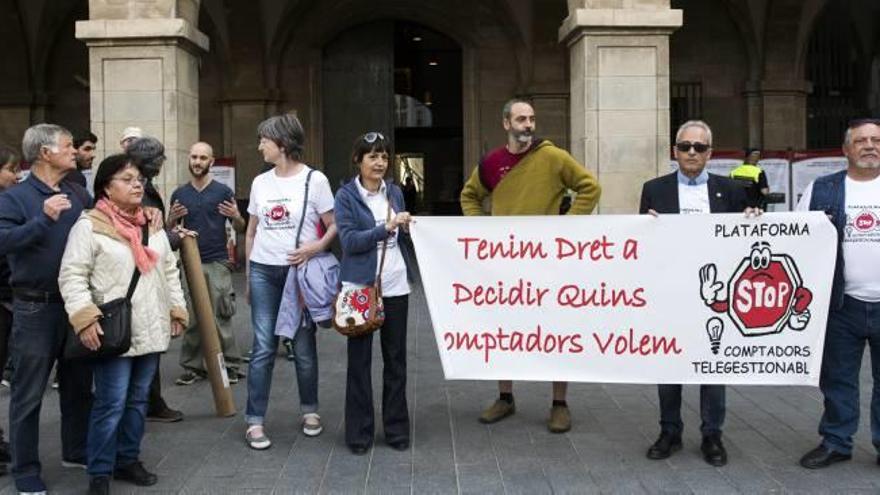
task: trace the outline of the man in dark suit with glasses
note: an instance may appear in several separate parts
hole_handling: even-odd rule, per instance
[[[747,201],[742,187],[730,178],[708,173],[705,168],[712,151],[712,131],[704,121],[692,120],[681,125],[676,134],[675,155],[679,165],[678,171],[648,181],[643,186],[640,205],[640,213],[659,214],[695,214],[744,212],[748,215],[755,213],[760,214],[760,210],[746,209]],[[704,384],[700,388],[700,406],[702,442],[701,449],[705,461],[714,466],[724,466],[727,461],[727,454],[720,437],[725,415],[725,386]],[[682,447],[683,422],[680,415],[682,386],[677,384],[658,384],[661,434],[647,452],[647,458],[658,460],[667,458]]]

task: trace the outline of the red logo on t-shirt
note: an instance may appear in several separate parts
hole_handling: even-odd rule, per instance
[[[868,211],[863,211],[854,220],[853,224],[856,229],[860,231],[868,231],[873,229],[877,224],[877,220],[873,213]]]
[[[289,216],[289,213],[284,205],[276,205],[271,208],[268,212],[269,218],[274,221],[279,221],[284,219]]]

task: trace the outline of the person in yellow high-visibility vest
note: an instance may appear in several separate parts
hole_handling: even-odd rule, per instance
[[[730,177],[744,184],[748,200],[748,206],[766,209],[766,198],[769,193],[769,187],[765,172],[757,165],[761,155],[760,149],[751,148],[746,150],[746,156],[743,163],[730,173]]]

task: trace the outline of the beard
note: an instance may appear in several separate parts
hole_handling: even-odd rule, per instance
[[[532,139],[534,135],[533,130],[515,130],[511,129],[510,134],[517,142],[524,144],[529,143]]]
[[[205,176],[209,173],[209,169],[208,167],[200,168],[202,169],[197,169],[190,165],[189,169],[191,173],[192,176],[196,178],[201,178]]]

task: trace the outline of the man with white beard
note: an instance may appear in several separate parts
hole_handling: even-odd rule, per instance
[[[859,375],[865,344],[870,345],[873,386],[871,405],[871,425],[873,446],[880,452],[880,340],[880,177],[880,119],[862,119],[850,122],[844,136],[843,151],[849,164],[846,170],[817,179],[807,187],[797,207],[798,211],[817,210],[827,214],[838,231],[838,246],[820,382],[825,409],[819,425],[819,433],[823,438],[822,443],[801,458],[800,464],[807,469],[823,468],[835,463],[851,459],[853,446],[852,436],[857,432],[860,412],[859,401]]]

